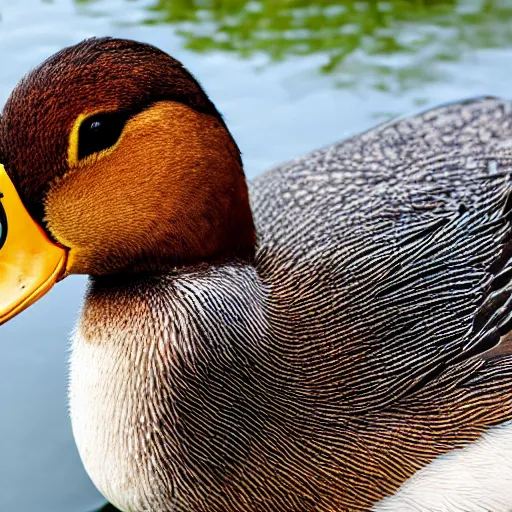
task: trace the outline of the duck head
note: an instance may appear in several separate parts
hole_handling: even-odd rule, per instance
[[[0,121],[0,224],[0,323],[5,322],[41,297],[59,280],[69,274],[112,275],[135,273],[160,273],[176,267],[229,260],[251,260],[255,249],[255,233],[239,151],[221,116],[193,76],[176,60],[152,46],[128,40],[104,38],[88,40],[58,52],[21,80],[6,103]]]

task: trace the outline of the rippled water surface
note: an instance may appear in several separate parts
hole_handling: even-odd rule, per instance
[[[0,100],[3,104],[14,84],[26,71],[57,50],[93,35],[110,35],[138,39],[155,44],[179,59],[197,76],[224,115],[243,152],[248,176],[252,177],[274,165],[367,128],[393,116],[458,98],[486,94],[512,97],[512,0],[406,1],[393,2],[277,0],[273,1],[207,0],[198,1],[172,0],[49,0],[0,0]],[[66,406],[66,379],[67,340],[80,305],[85,279],[71,277],[29,310],[0,329],[0,408],[2,412],[0,424],[0,509],[21,512],[90,512],[104,503],[83,470],[73,442]]]

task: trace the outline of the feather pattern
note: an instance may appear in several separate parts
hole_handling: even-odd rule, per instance
[[[92,279],[74,340],[70,391],[73,428],[84,463],[96,484],[115,505],[129,511],[262,512],[364,511],[399,488],[404,481],[435,458],[476,441],[489,427],[512,419],[512,350],[506,342],[512,323],[512,244],[511,237],[512,109],[509,103],[487,97],[442,107],[380,127],[267,172],[251,184],[251,201],[259,238],[255,265],[232,263],[180,269],[166,275],[125,280],[113,277]]]

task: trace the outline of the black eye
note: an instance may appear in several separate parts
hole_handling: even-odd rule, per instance
[[[5,242],[7,235],[7,218],[4,209],[0,201],[0,249],[2,248]],[[4,195],[0,193],[0,199]]]
[[[104,113],[92,116],[83,121],[79,128],[78,147],[78,159],[80,159],[113,146],[119,138],[129,117],[124,113]]]

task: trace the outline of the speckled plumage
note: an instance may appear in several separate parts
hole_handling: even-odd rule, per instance
[[[294,512],[363,511],[397,490],[410,476],[440,455],[473,442],[490,427],[512,419],[512,352],[509,342],[511,290],[509,257],[511,252],[510,200],[512,161],[512,109],[509,103],[493,99],[480,99],[443,107],[380,127],[272,170],[255,180],[249,188],[259,240],[255,265],[234,263],[188,267],[163,276],[127,278],[104,277],[92,279],[73,343],[70,392],[73,429],[86,468],[102,492],[123,510],[138,512]]]

